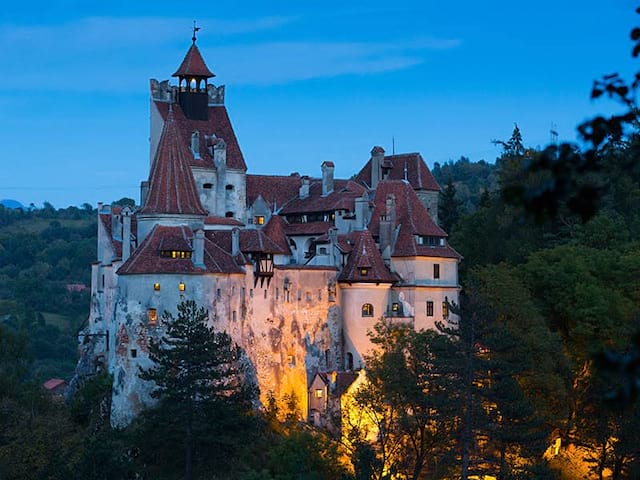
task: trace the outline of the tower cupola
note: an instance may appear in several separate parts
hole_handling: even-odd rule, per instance
[[[192,43],[180,66],[172,76],[179,78],[178,95],[178,101],[186,117],[195,120],[208,120],[208,96],[207,92],[208,80],[216,75],[209,70],[196,44],[196,32],[201,28],[196,26],[194,21]]]

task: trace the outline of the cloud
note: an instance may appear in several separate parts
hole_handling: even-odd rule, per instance
[[[189,42],[191,21],[184,18],[127,18],[91,17],[60,25],[22,26],[0,26],[0,70],[5,71],[5,90],[16,92],[38,89],[43,91],[108,92],[145,91],[149,77],[168,77],[179,63]],[[202,19],[206,29],[215,33],[215,39],[226,37],[211,48],[203,41],[199,45],[213,72],[223,72],[224,83],[260,85],[279,84],[304,80],[354,74],[371,74],[404,69],[426,62],[428,51],[452,49],[460,46],[460,40],[424,37],[407,40],[361,42],[307,41],[263,41],[250,34],[278,29],[294,21],[296,17],[271,16],[255,19],[233,20]],[[211,37],[202,37],[212,43]]]

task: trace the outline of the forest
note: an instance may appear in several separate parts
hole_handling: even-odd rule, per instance
[[[86,380],[74,397],[65,402],[53,400],[42,390],[42,382],[52,377],[70,378],[75,362],[75,335],[87,316],[90,263],[95,259],[96,213],[91,206],[18,210],[0,208],[0,479],[85,479],[172,478],[243,479],[351,479],[605,479],[640,478],[640,241],[640,134],[635,96],[640,74],[627,82],[616,74],[594,81],[592,98],[606,96],[621,103],[622,114],[594,118],[578,126],[583,145],[561,144],[534,150],[526,145],[526,132],[506,124],[504,139],[493,141],[503,149],[495,163],[464,158],[434,165],[433,172],[442,187],[439,218],[452,246],[464,256],[460,266],[461,302],[449,306],[460,317],[458,328],[418,331],[380,320],[370,338],[380,347],[366,358],[368,381],[347,399],[340,419],[341,434],[313,428],[296,415],[298,399],[292,396],[284,410],[272,402],[257,407],[256,388],[243,380],[241,356],[226,334],[204,326],[205,311],[188,302],[181,304],[164,341],[150,346],[157,367],[139,373],[156,384],[156,404],[123,431],[110,428],[108,418],[111,378],[105,373]],[[640,53],[640,28],[631,32],[634,57]],[[195,334],[200,350],[185,349]]]

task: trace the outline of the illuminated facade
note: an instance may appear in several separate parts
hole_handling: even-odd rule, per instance
[[[92,267],[92,301],[89,321],[81,336],[80,374],[106,368],[114,377],[111,424],[125,426],[150,400],[151,385],[138,379],[138,367],[149,367],[148,340],[163,335],[162,311],[176,312],[176,305],[183,299],[191,299],[208,309],[212,325],[228,332],[246,353],[246,360],[264,398],[270,393],[277,398],[294,393],[304,414],[317,419],[318,407],[337,391],[331,386],[358,376],[352,373],[364,367],[363,356],[371,346],[366,333],[383,316],[418,328],[432,328],[440,319],[455,324],[456,318],[446,311],[446,301],[457,302],[459,256],[447,243],[446,233],[437,226],[438,186],[419,153],[386,156],[382,147],[374,147],[360,172],[350,180],[334,179],[334,163],[327,161],[320,166],[320,177],[250,175],[224,103],[224,86],[217,87],[208,82],[214,75],[207,67],[194,41],[175,75],[179,85],[151,80],[150,175],[141,185],[140,207],[122,209],[99,205],[98,258]],[[338,377],[341,382],[323,381]]]

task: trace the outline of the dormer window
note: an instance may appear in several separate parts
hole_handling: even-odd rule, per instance
[[[160,250],[160,256],[165,258],[180,259],[190,259],[192,256],[192,251],[186,250]]]
[[[400,308],[400,307],[399,303],[395,302],[393,303],[392,304],[392,312],[399,312]]]
[[[254,216],[254,224],[259,225],[264,225],[265,221],[265,216],[263,215],[256,215],[258,216]]]
[[[367,267],[364,267],[360,268],[360,275],[363,276],[368,276],[369,270],[369,268]]]

